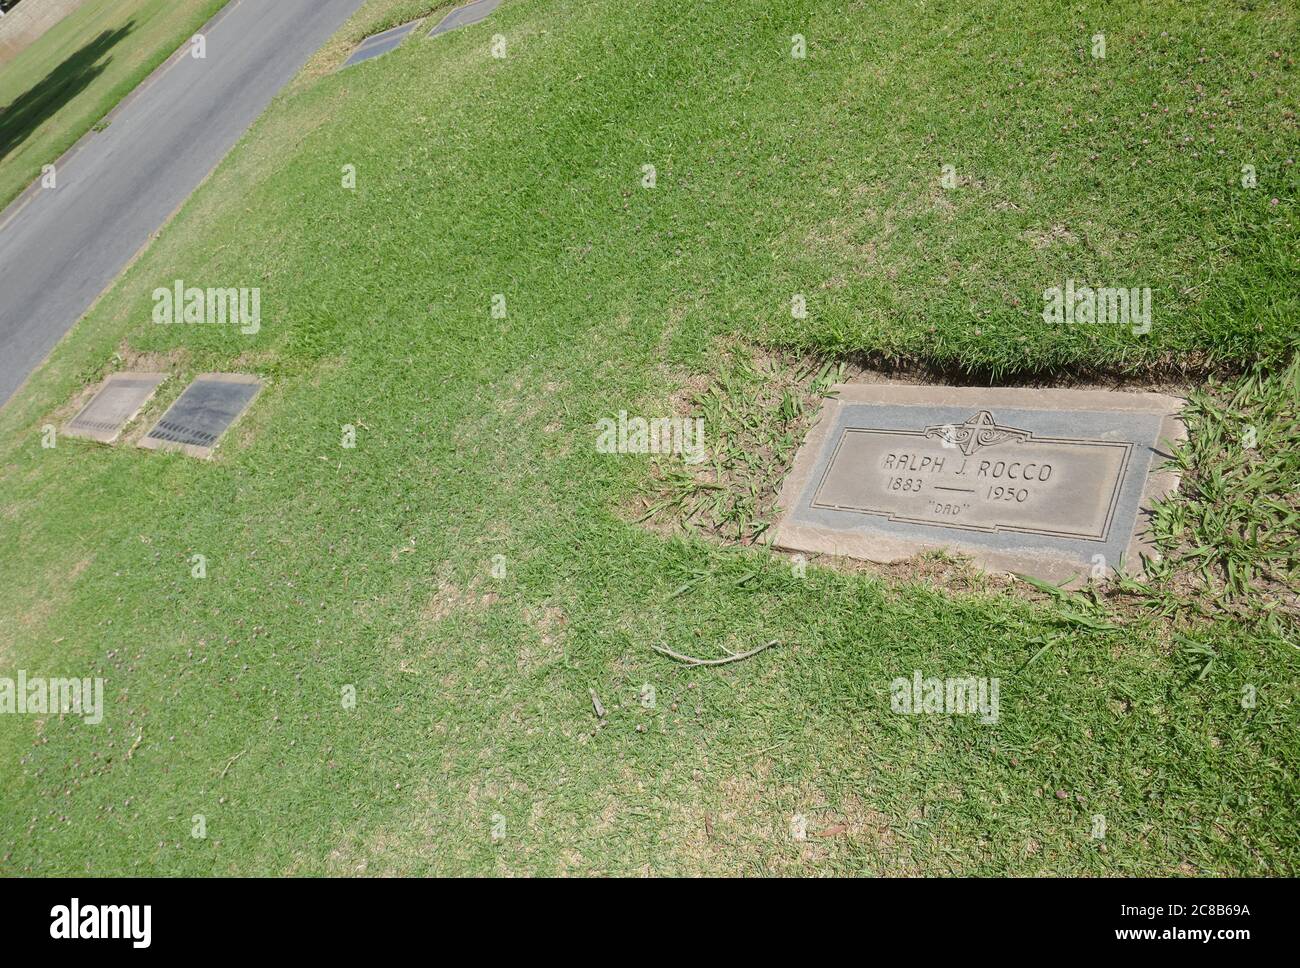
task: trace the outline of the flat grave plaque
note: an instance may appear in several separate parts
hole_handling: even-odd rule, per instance
[[[1179,416],[1183,400],[1162,394],[1087,390],[998,389],[851,384],[838,386],[802,448],[783,487],[775,544],[788,550],[845,555],[880,562],[898,561],[924,550],[943,549],[966,555],[989,569],[1019,572],[1057,582],[1116,569],[1135,570],[1142,554],[1153,555],[1142,511],[1178,486],[1178,474],[1162,467],[1173,443],[1186,435]]]
[[[107,443],[115,442],[127,424],[134,419],[166,378],[166,374],[154,373],[115,373],[106,378],[92,398],[64,428],[65,435]]]
[[[360,42],[340,68],[341,69],[388,52],[400,45],[407,35],[418,25],[419,21],[414,21],[381,32],[366,38]]]
[[[453,10],[436,25],[427,36],[431,38],[456,28],[473,24],[483,20],[499,6],[501,0],[473,0],[475,1]]]
[[[261,389],[259,378],[243,374],[215,374],[201,374],[184,391],[140,442],[140,446],[149,449],[178,449],[192,456],[204,458],[210,457],[220,438],[249,405]]]

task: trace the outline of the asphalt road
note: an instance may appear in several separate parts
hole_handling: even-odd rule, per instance
[[[181,57],[143,85],[103,131],[95,134],[57,171],[57,186],[19,200],[0,216],[0,406],[8,399],[100,294],[223,157],[274,96],[364,0],[235,0],[206,34],[206,58]]]

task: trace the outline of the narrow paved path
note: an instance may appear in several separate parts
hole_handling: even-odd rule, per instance
[[[234,0],[206,34],[206,59],[182,56],[136,92],[104,131],[94,134],[57,172],[57,186],[21,199],[0,215],[0,400],[3,404],[161,225],[223,157],[274,96],[364,0]]]

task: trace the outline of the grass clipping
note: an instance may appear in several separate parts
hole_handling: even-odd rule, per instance
[[[688,412],[704,420],[707,459],[693,466],[676,457],[655,463],[641,495],[639,520],[663,531],[704,533],[745,545],[759,543],[774,521],[781,484],[791,467],[798,447],[815,421],[829,388],[844,378],[844,364],[788,355],[760,353],[746,347],[728,350],[716,379],[686,400]]]
[[[1262,368],[1230,381],[1214,380],[1191,394],[1183,415],[1189,429],[1188,440],[1174,453],[1173,462],[1182,474],[1179,493],[1158,504],[1152,525],[1165,556],[1148,566],[1152,579],[1181,589],[1187,606],[1205,611],[1206,605],[1228,610],[1279,610],[1300,614],[1300,453],[1294,445],[1300,434],[1300,355],[1281,371],[1273,374]]]

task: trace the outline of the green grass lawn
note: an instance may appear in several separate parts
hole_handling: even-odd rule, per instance
[[[486,22],[331,75],[322,60],[272,108],[0,416],[0,675],[104,675],[105,720],[0,715],[0,873],[321,874],[1293,874],[1300,870],[1300,604],[1297,318],[1296,9],[1287,3],[1183,3],[887,5],[811,0],[695,5],[509,0]],[[932,557],[898,570],[813,561],[804,575],[762,544],[773,486],[827,376],[865,361],[1003,381],[1110,379],[1184,381],[1193,392],[1183,492],[1156,514],[1165,554],[1155,574],[1108,591],[1051,592]],[[125,367],[172,372],[133,437],[200,371],[259,372],[269,385],[211,462],[67,440],[43,449],[42,428],[67,418],[84,386]],[[672,491],[680,466],[596,452],[596,420],[617,413],[705,412],[717,464],[750,491],[713,505]],[[1154,289],[1152,332],[1043,323],[1042,291],[1069,278]],[[150,292],[180,277],[193,285],[262,287],[262,330],[152,325]],[[892,713],[889,683],[913,674],[999,678],[999,721]],[[727,667],[687,668],[655,650],[712,655],[779,644]],[[1093,33],[1106,33],[1106,59],[1090,57]],[[794,293],[806,296],[807,319],[790,317]],[[807,38],[807,58],[789,56],[794,33]]]
[[[42,165],[54,162],[224,5],[225,0],[89,0],[0,68],[0,209],[40,175]]]

